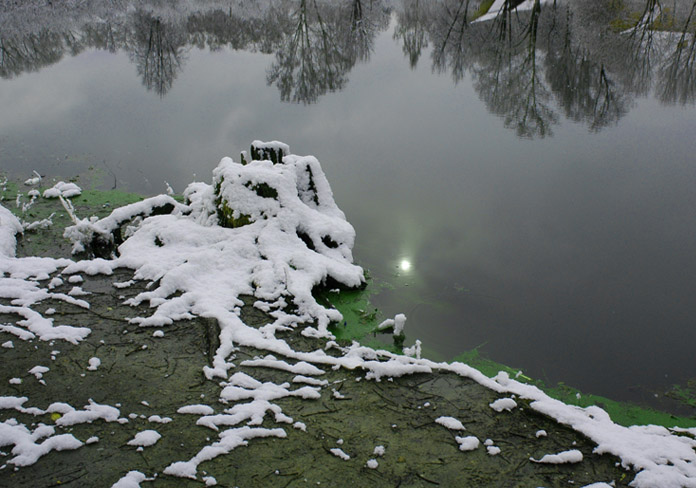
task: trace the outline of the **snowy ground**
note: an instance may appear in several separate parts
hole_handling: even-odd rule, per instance
[[[350,480],[354,486],[506,485],[543,486],[614,486],[665,487],[696,486],[696,432],[652,426],[622,427],[613,423],[601,408],[568,406],[502,373],[492,380],[462,363],[436,363],[420,357],[416,346],[401,355],[333,341],[328,325],[341,319],[340,312],[320,306],[311,293],[318,284],[356,288],[363,283],[363,270],[352,263],[354,232],[335,202],[317,159],[292,155],[283,143],[255,143],[258,154],[246,155],[246,165],[224,158],[214,173],[212,184],[192,183],[186,191],[186,205],[164,195],[117,209],[107,218],[82,218],[69,202],[81,190],[72,184],[57,184],[48,192],[28,194],[0,208],[0,339],[5,387],[0,396],[0,478],[14,486],[69,484],[76,486],[273,486],[336,485],[336,480]],[[16,235],[25,229],[24,239],[52,222],[20,222],[4,207],[27,211],[32,199],[58,198],[74,222],[64,232],[84,259],[15,257]]]

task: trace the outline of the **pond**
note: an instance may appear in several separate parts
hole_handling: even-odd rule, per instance
[[[523,2],[522,9],[475,21],[492,3],[473,0],[294,0],[175,2],[92,1],[88,2],[0,4],[0,171],[25,180],[35,171],[52,178],[92,172],[104,187],[155,194],[171,186],[179,193],[193,178],[207,179],[223,155],[237,156],[253,139],[285,141],[295,154],[313,154],[322,162],[337,201],[358,233],[354,256],[381,288],[371,301],[385,316],[406,313],[408,340],[421,339],[429,356],[445,360],[471,349],[552,384],[561,381],[591,393],[659,405],[664,392],[695,377],[696,309],[696,84],[695,3],[647,1]]]

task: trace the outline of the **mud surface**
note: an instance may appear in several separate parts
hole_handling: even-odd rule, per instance
[[[260,487],[320,486],[579,486],[598,481],[616,481],[616,486],[626,486],[632,476],[616,466],[618,459],[592,454],[593,444],[575,432],[525,407],[524,402],[510,412],[496,413],[488,405],[497,395],[472,381],[449,373],[421,374],[377,382],[364,380],[360,371],[330,370],[320,378],[328,380],[318,401],[288,397],[276,401],[285,414],[306,425],[306,432],[283,424],[287,438],[252,439],[248,444],[200,465],[199,474],[214,476],[219,486]],[[203,481],[177,478],[161,474],[165,467],[175,461],[187,460],[217,439],[219,433],[194,423],[199,416],[175,413],[183,405],[206,403],[219,412],[232,406],[219,403],[220,384],[205,379],[202,371],[215,347],[216,323],[202,319],[180,322],[162,329],[164,337],[153,337],[154,329],[129,325],[124,318],[144,312],[121,304],[123,300],[143,289],[143,283],[116,290],[111,283],[130,279],[130,271],[123,270],[110,277],[86,277],[81,287],[89,293],[90,311],[60,302],[45,302],[39,312],[53,306],[56,323],[89,326],[93,333],[78,346],[61,342],[23,341],[2,331],[0,342],[11,340],[15,348],[2,348],[1,393],[5,396],[27,396],[26,406],[44,408],[59,400],[80,409],[92,402],[117,407],[127,423],[96,421],[67,427],[56,426],[56,434],[67,432],[84,442],[95,435],[100,440],[72,451],[50,452],[33,465],[16,468],[7,463],[0,471],[0,486],[110,486],[131,470],[139,470],[153,479],[142,486],[180,487],[205,485]],[[266,352],[243,348],[236,352],[235,371],[242,371],[260,381],[291,382],[295,374],[267,368],[240,366],[241,362]],[[570,465],[542,465],[528,459],[575,448],[583,452],[584,462]],[[471,452],[459,451],[455,435],[474,435],[482,441],[489,439],[502,451],[494,457],[488,454],[484,445]],[[33,429],[40,423],[54,425],[57,415],[35,416],[8,409],[0,410],[0,421],[14,418]],[[153,428],[163,436],[155,445],[140,450],[126,443],[139,431]],[[315,349],[321,344],[292,331],[284,337],[297,350]],[[454,432],[434,422],[439,416],[454,416],[463,422],[467,431]],[[242,314],[247,324],[260,325],[266,322],[264,314],[247,306]],[[40,379],[27,372],[38,364],[50,368]],[[87,370],[91,357],[98,357],[102,364],[94,371]],[[339,447],[351,458],[344,461],[330,452]],[[152,414],[173,419],[166,424],[148,419]],[[261,426],[275,429],[280,425],[267,418]],[[372,453],[379,444],[386,449],[382,457]],[[370,458],[379,462],[375,470],[365,466]],[[6,463],[12,454],[3,450],[0,463]],[[18,317],[2,316],[0,322],[10,323]],[[536,438],[538,430],[546,430],[547,437]],[[21,378],[22,384],[10,384],[10,378]]]

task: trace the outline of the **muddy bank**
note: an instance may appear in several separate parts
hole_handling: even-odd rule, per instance
[[[618,458],[591,454],[595,445],[579,434],[525,407],[525,402],[518,399],[518,408],[497,413],[488,405],[499,396],[469,379],[449,373],[417,374],[378,382],[365,380],[361,371],[329,370],[320,378],[324,384],[320,399],[282,398],[276,401],[285,415],[304,425],[285,426],[286,438],[255,439],[198,467],[202,477],[213,475],[219,486],[262,487],[315,486],[561,486],[616,481],[616,486],[626,486],[633,475],[617,467]],[[216,323],[202,319],[178,322],[163,329],[160,338],[153,328],[137,328],[124,320],[139,312],[121,303],[144,288],[141,283],[119,291],[112,283],[130,280],[130,272],[124,269],[113,276],[86,277],[81,289],[89,293],[90,310],[54,301],[44,302],[42,312],[55,307],[55,322],[89,326],[93,333],[79,346],[60,342],[24,341],[0,331],[0,342],[11,341],[14,347],[1,349],[4,366],[0,372],[3,396],[28,397],[25,407],[47,408],[51,402],[61,401],[81,410],[91,402],[118,408],[120,420],[95,419],[91,422],[60,427],[60,414],[33,415],[10,409],[0,410],[0,422],[13,418],[34,429],[39,423],[55,426],[57,433],[70,433],[83,442],[96,437],[96,442],[71,451],[51,452],[30,466],[17,468],[5,463],[0,471],[1,486],[110,486],[132,469],[154,478],[142,486],[202,486],[205,482],[172,477],[161,473],[173,461],[190,459],[220,434],[196,423],[197,416],[176,413],[182,406],[204,403],[219,413],[236,405],[220,403],[220,384],[205,379],[202,371],[215,347]],[[243,360],[263,356],[265,352],[243,347],[235,353],[236,372],[243,372],[261,382],[291,383],[296,374],[272,368],[239,365]],[[577,448],[584,455],[582,463],[566,465],[544,465],[529,459]],[[482,441],[489,439],[501,452],[491,456],[483,444],[472,452],[460,452],[455,436],[475,436]],[[293,330],[282,337],[297,350],[309,350],[322,346],[316,339],[307,339]],[[156,430],[162,437],[156,444],[139,449],[128,444],[139,431]],[[246,324],[260,326],[268,321],[262,312],[247,306],[242,310]],[[441,415],[459,418],[467,430],[455,432],[435,422]],[[28,372],[36,366],[49,368],[39,378]],[[101,360],[96,370],[88,370],[91,357]],[[260,425],[271,429],[279,424],[268,418]],[[339,449],[351,458],[344,460],[330,450]],[[385,447],[383,456],[374,455],[376,445]],[[3,451],[0,458],[4,464],[13,454]],[[12,323],[17,317],[1,316],[2,323]],[[377,461],[376,469],[366,467],[369,459]],[[542,429],[548,435],[536,437]]]

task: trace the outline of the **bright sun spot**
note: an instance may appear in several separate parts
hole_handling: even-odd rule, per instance
[[[410,261],[404,259],[404,260],[401,261],[400,264],[401,269],[405,271],[409,271],[411,269],[411,265]]]

